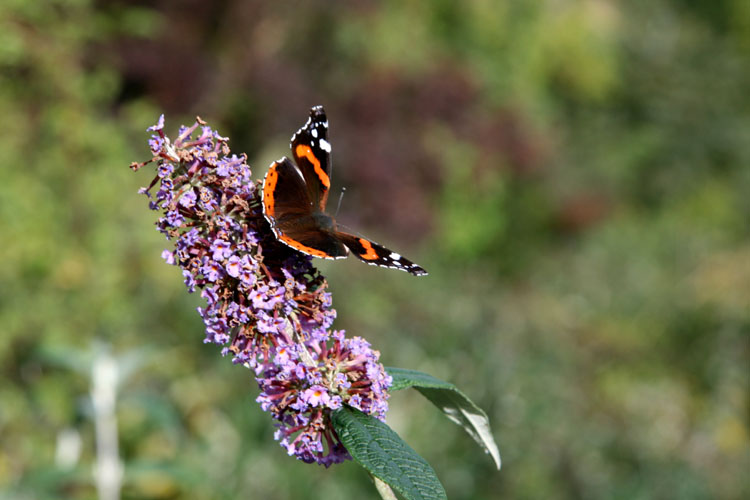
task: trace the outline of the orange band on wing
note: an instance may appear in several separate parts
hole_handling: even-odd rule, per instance
[[[331,255],[323,251],[304,245],[297,241],[285,235],[281,234],[277,234],[278,238],[289,246],[295,249],[308,254],[316,257],[327,258],[331,258]]]
[[[368,240],[359,237],[359,243],[365,248],[366,252],[358,256],[363,259],[369,260],[373,260],[379,257],[372,245]]]
[[[278,173],[276,170],[276,162],[270,168],[264,180],[263,193],[263,199],[265,214],[270,217],[274,217],[274,212],[275,202],[274,193],[278,179]]]
[[[330,189],[330,181],[329,177],[322,169],[319,160],[315,156],[309,146],[301,144],[298,144],[295,151],[296,155],[301,158],[306,158],[313,165],[315,172],[326,189]]]

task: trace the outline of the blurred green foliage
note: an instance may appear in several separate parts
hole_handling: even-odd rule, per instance
[[[330,118],[337,186],[350,186],[340,217],[423,264],[432,274],[423,280],[350,262],[323,263],[339,314],[337,326],[371,341],[387,365],[420,369],[456,384],[489,412],[505,463],[499,474],[464,434],[420,399],[395,393],[388,423],[435,467],[451,498],[741,498],[750,496],[750,101],[750,8],[745,0],[462,2],[242,2],[116,2],[12,0],[0,3],[0,261],[0,498],[96,498],[92,474],[96,446],[89,398],[91,362],[105,350],[114,354],[123,370],[117,410],[125,499],[206,498],[377,498],[365,475],[352,463],[326,470],[291,460],[272,439],[273,425],[257,406],[251,374],[202,344],[202,324],[194,309],[201,300],[184,292],[179,273],[158,258],[165,245],[137,188],[150,182],[150,174],[129,172],[127,164],[148,158],[145,129],[165,110],[169,131],[199,114],[231,139],[237,152],[246,151],[259,177],[270,160],[288,153],[286,142],[313,104],[326,104]]]

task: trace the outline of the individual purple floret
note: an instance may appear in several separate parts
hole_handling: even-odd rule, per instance
[[[278,421],[275,437],[289,453],[306,462],[315,462],[327,466],[350,458],[331,425],[330,413],[346,404],[383,420],[387,409],[388,390],[392,381],[378,361],[379,353],[360,337],[347,339],[343,333],[330,331],[336,315],[325,278],[312,265],[310,257],[297,252],[278,242],[263,215],[260,203],[261,184],[253,181],[245,156],[232,155],[225,139],[199,119],[190,127],[182,127],[173,142],[164,132],[164,119],[162,115],[157,124],[147,130],[154,132],[148,143],[154,157],[145,163],[133,163],[130,168],[137,170],[152,162],[156,163],[156,175],[148,187],[139,190],[150,198],[149,208],[162,212],[156,226],[175,246],[161,253],[166,262],[180,267],[189,293],[199,289],[206,305],[197,309],[205,325],[205,342],[223,345],[222,354],[232,354],[233,361],[253,370],[261,391],[256,401]]]

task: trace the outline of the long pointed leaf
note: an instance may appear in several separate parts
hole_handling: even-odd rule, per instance
[[[395,432],[382,422],[358,410],[347,407],[343,407],[332,414],[332,422],[339,437],[346,448],[355,460],[374,476],[382,480],[404,496],[408,500],[440,500],[447,499],[444,489],[431,466],[400,438]]]
[[[412,387],[416,389],[436,406],[445,413],[447,417],[465,429],[468,434],[492,457],[498,469],[501,469],[501,459],[498,447],[491,433],[488,415],[453,384],[443,381],[425,373],[414,370],[389,367],[385,369],[393,378],[392,391]]]

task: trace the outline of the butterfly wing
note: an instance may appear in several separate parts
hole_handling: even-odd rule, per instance
[[[328,141],[328,122],[323,106],[316,106],[311,109],[309,118],[305,125],[294,134],[291,140],[292,153],[295,161],[303,175],[310,199],[317,210],[324,212],[331,183],[331,147]]]
[[[351,251],[355,255],[360,259],[369,264],[384,267],[399,269],[416,276],[421,276],[429,274],[424,269],[411,261],[373,241],[341,231],[336,231],[335,236],[345,244]]]
[[[314,214],[313,203],[309,196],[305,181],[297,169],[288,158],[284,157],[270,166],[263,183],[263,213],[273,230],[278,240],[298,251],[317,257],[332,259],[345,257],[349,254],[346,246],[331,233],[321,228]]]

